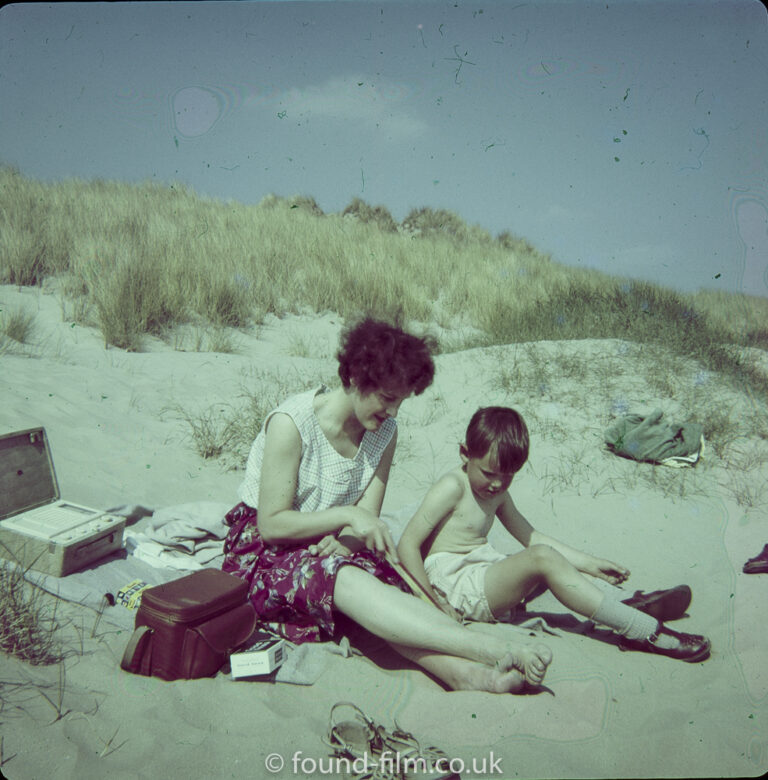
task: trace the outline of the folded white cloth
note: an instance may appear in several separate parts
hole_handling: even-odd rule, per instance
[[[169,568],[184,571],[191,571],[203,568],[214,558],[221,554],[220,543],[214,550],[201,550],[193,554],[168,547],[155,541],[142,532],[126,530],[124,537],[125,548],[129,555],[154,567],[161,568]]]
[[[226,535],[228,528],[223,520],[232,505],[226,503],[209,501],[197,501],[158,509],[153,512],[151,524],[153,528],[158,529],[174,521],[192,528],[202,530],[223,539]]]
[[[157,509],[149,520],[125,531],[125,545],[128,553],[152,566],[182,570],[196,570],[204,567],[223,553],[223,542],[228,530],[224,518],[230,507],[225,503],[201,501]]]

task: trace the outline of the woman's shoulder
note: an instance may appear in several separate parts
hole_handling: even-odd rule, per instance
[[[270,414],[283,413],[295,418],[300,418],[311,416],[314,411],[314,399],[317,394],[328,391],[326,387],[322,385],[291,396],[282,401]]]
[[[277,407],[269,416],[265,424],[265,435],[268,423],[269,437],[271,441],[282,441],[285,446],[291,446],[301,441],[301,435],[297,424],[293,416]]]
[[[284,417],[284,424],[291,425],[287,418],[290,419],[304,441],[315,436],[316,421],[313,402],[316,395],[327,390],[323,385],[292,396],[286,399],[270,412],[265,421],[265,430],[267,423],[271,423],[273,418]]]

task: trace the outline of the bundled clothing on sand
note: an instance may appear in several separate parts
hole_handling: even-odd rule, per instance
[[[310,542],[289,545],[265,543],[257,529],[257,512],[260,478],[266,428],[271,416],[278,412],[289,415],[298,429],[301,439],[301,458],[292,508],[297,511],[315,512],[336,506],[352,505],[360,498],[374,475],[384,451],[395,433],[397,425],[395,418],[388,418],[377,431],[366,431],[354,459],[344,457],[333,448],[320,426],[313,408],[314,396],[328,391],[325,386],[291,397],[268,415],[251,449],[246,467],[246,475],[239,491],[241,502],[226,515],[226,522],[230,527],[224,546],[225,556],[222,569],[249,581],[250,598],[262,622],[276,623],[275,630],[288,639],[297,643],[330,639],[334,633],[333,594],[336,573],[344,564],[352,564],[364,569],[386,584],[394,585],[409,593],[409,588],[390,565],[375,553],[365,549],[348,555],[335,554],[322,557],[309,553]]]
[[[657,408],[650,414],[645,416],[633,413],[619,419],[616,423],[606,430],[604,436],[606,443],[616,454],[640,461],[660,463],[664,465],[689,465],[696,462],[702,450],[704,442],[702,426],[696,423],[675,424],[662,420],[663,414],[662,410]]]

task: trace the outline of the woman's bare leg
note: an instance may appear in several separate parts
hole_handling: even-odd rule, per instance
[[[334,590],[334,603],[335,607],[372,633],[393,644],[482,663],[504,673],[516,669],[534,684],[540,682],[551,659],[551,653],[538,651],[533,647],[486,635],[479,636],[454,621],[443,612],[415,597],[383,583],[359,567],[347,564],[338,570]]]

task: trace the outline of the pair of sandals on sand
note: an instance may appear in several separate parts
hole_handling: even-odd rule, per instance
[[[395,723],[395,728],[391,731],[373,721],[355,704],[348,702],[338,702],[331,709],[327,736],[323,740],[333,751],[332,755],[339,760],[339,775],[347,780],[415,780],[420,777],[432,780],[460,780],[460,776],[449,769],[450,759],[442,750],[433,746],[422,746],[412,733],[404,731]],[[352,712],[353,719],[337,721],[338,711],[345,709]]]

